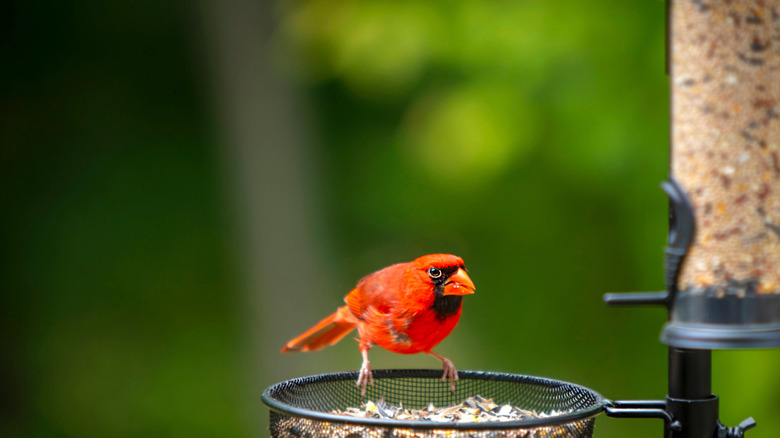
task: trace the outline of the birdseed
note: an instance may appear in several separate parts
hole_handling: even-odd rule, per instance
[[[538,412],[534,410],[527,410],[507,404],[499,405],[491,399],[478,395],[468,398],[460,403],[442,407],[436,407],[431,403],[423,409],[416,409],[404,408],[402,404],[398,406],[388,404],[381,398],[377,402],[367,401],[359,408],[349,407],[345,410],[333,410],[333,414],[362,418],[390,419],[404,421],[425,421],[449,423],[469,423],[518,421],[530,418],[542,418],[559,415],[565,412],[555,410],[548,412]]]

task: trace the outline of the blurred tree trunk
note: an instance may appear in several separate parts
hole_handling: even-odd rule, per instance
[[[294,91],[288,82],[276,72],[272,56],[272,35],[276,26],[276,3],[271,1],[231,0],[205,0],[203,4],[207,43],[210,48],[210,61],[215,79],[216,104],[220,126],[226,184],[232,204],[233,230],[243,284],[243,314],[248,368],[244,376],[247,416],[254,436],[265,436],[266,414],[259,397],[264,386],[292,377],[306,367],[303,358],[290,362],[278,352],[287,337],[292,337],[294,331],[324,316],[315,310],[329,307],[321,294],[313,293],[313,286],[323,283],[322,250],[313,230],[319,217],[314,186],[316,182],[304,121]]]

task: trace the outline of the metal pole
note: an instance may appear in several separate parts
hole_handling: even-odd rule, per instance
[[[669,349],[669,391],[668,396],[679,399],[705,399],[711,396],[711,350],[700,350],[682,349],[671,347]]]
[[[668,395],[666,400],[667,410],[675,420],[679,422],[680,428],[671,431],[671,438],[714,438],[720,426],[718,418],[718,397],[711,394],[711,350],[704,350],[682,349],[674,347],[669,347],[669,366]]]

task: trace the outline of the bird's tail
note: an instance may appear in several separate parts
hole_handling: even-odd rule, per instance
[[[288,342],[281,350],[281,352],[312,351],[318,350],[336,343],[356,328],[357,320],[347,306],[342,306],[334,313],[330,315],[302,334]]]

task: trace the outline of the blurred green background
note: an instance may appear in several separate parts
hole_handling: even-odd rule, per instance
[[[268,2],[237,0],[102,2],[13,1],[0,15],[0,115],[0,243],[2,247],[0,315],[0,436],[49,437],[266,436],[267,414],[258,397],[265,386],[296,376],[358,368],[361,359],[351,339],[318,353],[281,355],[278,348],[341,304],[342,298],[361,275],[432,251],[461,254],[479,291],[466,299],[460,326],[437,348],[461,369],[495,370],[552,377],[584,384],[613,399],[658,399],[666,395],[666,348],[657,341],[665,316],[661,309],[610,309],[600,301],[604,291],[656,291],[663,285],[662,254],[666,233],[666,199],[658,185],[667,176],[668,100],[664,64],[664,3],[659,1],[397,1],[317,0]],[[721,419],[730,426],[752,414],[760,424],[751,437],[774,437],[780,429],[779,351],[714,352],[713,389],[721,398]],[[658,437],[663,431],[659,421],[598,418],[596,436]],[[372,350],[374,368],[440,367],[432,357],[395,355]]]

